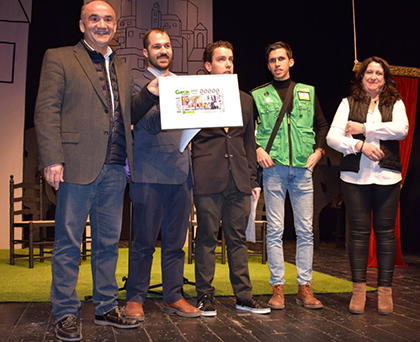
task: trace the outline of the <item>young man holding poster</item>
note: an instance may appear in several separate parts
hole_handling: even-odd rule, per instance
[[[249,278],[247,245],[245,236],[245,232],[250,211],[250,196],[259,199],[260,189],[256,181],[256,160],[252,97],[240,91],[240,96],[243,119],[243,127],[219,128],[212,128],[202,129],[192,141],[192,160],[194,176],[194,200],[197,211],[198,226],[195,239],[195,262],[196,288],[198,295],[198,307],[201,311],[202,316],[216,316],[217,312],[214,306],[214,289],[212,285],[215,269],[215,251],[221,220],[226,239],[228,250],[228,259],[231,283],[237,300],[236,308],[242,310],[263,314],[270,313],[270,308],[252,296],[251,292],[252,286]],[[204,65],[209,74],[232,74],[234,69],[233,62],[233,46],[227,41],[218,41],[207,46],[203,54]]]
[[[161,259],[163,292],[163,312],[173,313],[183,317],[200,317],[200,311],[185,300],[181,292],[183,284],[184,256],[183,246],[186,239],[191,202],[192,179],[189,148],[181,154],[179,146],[181,130],[160,131],[160,106],[156,105],[139,121],[132,115],[134,127],[133,166],[131,174],[130,195],[134,209],[133,230],[134,238],[131,250],[129,273],[126,287],[128,300],[125,313],[140,320],[144,319],[143,305],[150,285],[150,275],[157,237],[160,230],[162,239],[161,247],[162,253]],[[170,37],[163,29],[155,28],[145,33],[143,54],[147,59],[149,67],[145,71],[135,82],[136,86],[143,89],[153,78],[169,73],[170,77],[175,77],[169,70],[173,55]]]

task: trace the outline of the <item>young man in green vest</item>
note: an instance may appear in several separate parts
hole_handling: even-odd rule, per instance
[[[290,69],[294,64],[293,54],[289,44],[282,42],[276,42],[268,46],[266,50],[267,65],[274,78],[272,81],[253,90],[252,94],[258,111],[259,121],[256,137],[257,143],[257,161],[263,168],[263,177],[267,219],[267,244],[268,262],[271,274],[270,282],[273,290],[273,295],[269,302],[269,306],[273,309],[284,309],[284,279],[285,271],[283,251],[284,212],[285,200],[288,190],[294,215],[294,222],[297,239],[296,248],[296,257],[297,279],[299,290],[296,299],[297,303],[309,309],[319,309],[323,307],[322,303],[313,296],[310,285],[312,277],[313,247],[313,186],[312,173],[314,168],[324,153],[325,137],[329,129],[316,96],[314,86],[291,82]],[[294,87],[291,99],[283,117],[268,154],[265,150],[280,112],[289,87]]]

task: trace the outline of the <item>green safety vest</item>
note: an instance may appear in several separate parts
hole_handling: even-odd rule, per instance
[[[314,151],[315,137],[315,133],[313,129],[314,115],[315,91],[313,86],[298,83],[295,86],[293,96],[293,108],[291,113],[286,112],[278,131],[269,154],[275,163],[295,167],[307,168],[306,160]],[[258,145],[265,149],[282,106],[282,102],[276,90],[271,83],[251,91],[256,104],[261,122],[258,126],[256,137]]]

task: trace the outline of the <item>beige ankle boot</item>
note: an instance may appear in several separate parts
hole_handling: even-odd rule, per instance
[[[392,289],[391,287],[378,287],[378,313],[382,315],[388,315],[392,313],[393,311]]]
[[[349,312],[353,314],[363,314],[364,312],[366,297],[366,283],[353,283],[353,291],[351,300],[349,306]]]

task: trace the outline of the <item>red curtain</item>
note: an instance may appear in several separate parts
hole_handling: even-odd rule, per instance
[[[402,184],[403,186],[409,163],[414,133],[414,129],[416,118],[417,99],[418,91],[418,78],[396,76],[392,76],[396,84],[406,108],[409,124],[409,131],[407,136],[404,140],[400,141],[400,147],[402,167]],[[400,206],[398,206],[398,210],[395,229],[397,247],[397,251],[395,263],[395,267],[406,267],[407,265],[402,261],[400,228]],[[377,267],[376,248],[376,243],[374,234],[372,229],[370,240],[368,267]]]

